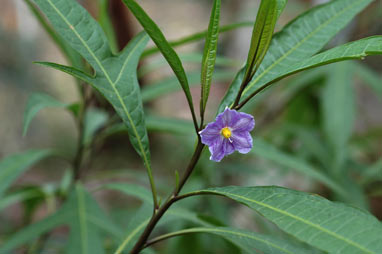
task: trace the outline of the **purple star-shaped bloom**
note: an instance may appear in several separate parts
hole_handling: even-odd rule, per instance
[[[254,119],[251,115],[226,108],[224,112],[219,114],[216,118],[215,122],[210,123],[201,131],[199,133],[201,137],[201,142],[209,147],[211,154],[210,159],[218,162],[221,161],[224,156],[231,154],[236,150],[243,154],[248,153],[252,147],[252,138],[249,132],[253,130],[255,123]]]

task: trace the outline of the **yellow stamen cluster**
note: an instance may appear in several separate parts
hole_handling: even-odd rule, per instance
[[[221,132],[222,136],[227,139],[228,139],[230,138],[232,134],[230,129],[227,127],[226,127],[222,129]]]

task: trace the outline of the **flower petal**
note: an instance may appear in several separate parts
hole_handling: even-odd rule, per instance
[[[210,149],[211,155],[210,159],[216,161],[216,162],[220,162],[224,157],[225,156],[233,153],[235,150],[233,145],[228,139],[222,138],[216,145],[211,148],[210,146]]]
[[[212,144],[209,148],[211,155],[210,160],[213,160],[217,162],[220,162],[223,157],[225,156],[223,146],[224,148],[224,138],[222,137],[220,138],[215,140],[214,144]]]
[[[253,144],[252,138],[249,132],[241,132],[233,131],[231,137],[232,143],[235,149],[236,150],[240,153],[245,154],[249,152],[252,148]]]
[[[198,133],[200,134],[202,143],[209,146],[213,145],[216,139],[221,137],[220,130],[221,132],[221,128],[214,122],[212,123],[210,123],[201,131]]]
[[[255,125],[255,121],[252,115],[247,114],[242,112],[237,112],[238,116],[234,118],[238,120],[232,122],[231,129],[236,131],[239,132],[245,131],[248,132],[252,131]]]
[[[227,107],[223,113],[221,113],[221,116],[224,127],[231,126],[231,122],[233,117],[236,112],[235,110],[231,110],[228,108]]]
[[[229,155],[233,153],[235,150],[233,143],[228,139],[225,139],[223,142],[225,155]]]

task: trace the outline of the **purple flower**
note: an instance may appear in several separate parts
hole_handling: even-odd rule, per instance
[[[202,144],[208,145],[211,153],[210,159],[218,162],[221,161],[224,156],[231,154],[236,150],[243,154],[248,153],[252,147],[252,138],[249,132],[254,129],[255,123],[254,119],[251,115],[226,108],[224,112],[219,114],[216,118],[215,122],[209,123],[203,130],[199,132]]]

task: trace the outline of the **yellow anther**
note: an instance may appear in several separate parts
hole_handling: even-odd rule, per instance
[[[230,129],[227,127],[226,127],[222,129],[221,132],[221,133],[223,136],[224,137],[228,139],[230,138],[232,134]]]

